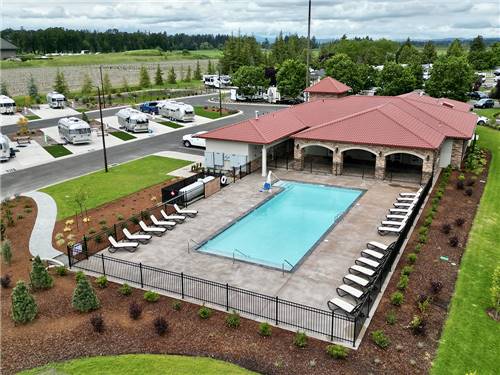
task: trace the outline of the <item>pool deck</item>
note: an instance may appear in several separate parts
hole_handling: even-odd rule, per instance
[[[318,246],[306,256],[294,272],[290,273],[257,265],[199,252],[193,249],[197,243],[201,243],[230,222],[234,220],[261,203],[269,194],[259,192],[264,179],[257,173],[252,174],[222,190],[209,198],[197,201],[191,207],[199,211],[197,218],[189,219],[162,237],[155,237],[148,245],[141,245],[136,253],[120,252],[113,254],[103,251],[105,255],[153,266],[223,283],[261,293],[324,309],[327,309],[326,302],[336,295],[335,288],[342,283],[342,279],[368,241],[374,240],[388,244],[395,240],[395,236],[380,236],[377,232],[377,228],[400,192],[417,190],[417,185],[409,183],[390,183],[382,181],[357,177],[308,174],[301,172],[280,170],[275,172],[279,178],[284,179],[362,189],[366,190],[362,196],[324,238]]]

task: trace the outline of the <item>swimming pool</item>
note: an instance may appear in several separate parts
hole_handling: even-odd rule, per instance
[[[214,254],[285,270],[292,270],[310,250],[312,250],[321,239],[362,194],[361,190],[314,184],[286,181],[280,181],[273,186],[279,186],[283,190],[259,206],[201,245],[197,250],[206,253]]]

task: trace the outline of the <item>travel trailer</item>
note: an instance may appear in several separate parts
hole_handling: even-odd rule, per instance
[[[8,137],[2,134],[0,134],[0,161],[3,162],[7,161],[16,154],[12,151],[14,151],[10,146],[10,142]]]
[[[125,128],[125,130],[133,132],[149,132],[149,121],[146,114],[132,108],[125,108],[117,112],[118,122],[121,127]]]
[[[189,121],[194,121],[195,117],[194,109],[191,105],[180,102],[172,101],[169,101],[158,104],[159,110],[159,114],[163,116],[173,120],[186,122]]]
[[[218,88],[227,86],[231,84],[231,77],[228,75],[203,75],[202,78],[203,81],[206,86]]]
[[[60,119],[58,123],[58,131],[61,138],[65,140],[69,143],[73,144],[92,143],[91,133],[91,129],[88,123],[78,118],[74,117]]]
[[[270,103],[277,103],[281,101],[281,95],[276,86],[270,86],[267,90],[267,92],[263,95],[264,99],[265,100]]]
[[[9,97],[4,95],[0,95],[0,114],[13,114],[16,112],[16,108],[15,101]]]
[[[47,94],[46,98],[50,108],[58,109],[62,109],[65,108],[66,99],[64,95],[54,91]]]

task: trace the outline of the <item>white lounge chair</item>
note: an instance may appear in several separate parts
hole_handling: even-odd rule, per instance
[[[381,222],[381,226],[398,226],[406,224],[407,219],[403,219],[405,220],[385,220]]]
[[[389,211],[392,214],[408,214],[412,212],[414,208],[414,205],[411,206],[406,208],[390,208]]]
[[[183,223],[186,218],[186,216],[180,215],[167,215],[165,211],[164,210],[160,210],[161,214],[165,220],[169,220],[174,221],[178,223]]]
[[[371,283],[371,281],[362,277],[356,275],[350,274],[348,274],[343,277],[343,282],[346,284],[355,284],[362,287],[368,287]]]
[[[157,219],[154,215],[150,215],[151,220],[153,224],[157,226],[164,227],[169,230],[172,230],[176,223],[172,221],[161,221]]]
[[[380,260],[384,258],[387,254],[374,250],[370,249],[365,249],[361,251],[361,255],[365,256],[369,256],[375,259]]]
[[[147,234],[131,234],[126,227],[123,229],[123,233],[128,240],[132,241],[136,241],[141,243],[145,243],[149,242],[152,238],[152,236]]]
[[[116,252],[116,250],[121,249],[125,249],[129,251],[130,252],[135,252],[135,251],[139,245],[139,243],[137,242],[117,242],[114,238],[113,236],[108,236],[108,241],[109,239],[110,245],[108,251],[112,253]]]
[[[349,273],[353,273],[351,271],[362,274],[363,275],[368,277],[372,277],[376,274],[376,270],[375,270],[365,267],[355,264],[349,268]]]
[[[378,227],[378,233],[383,236],[390,233],[393,234],[398,234],[402,231],[406,224],[406,222],[401,222],[401,225],[397,226],[382,226]]]
[[[405,202],[409,203],[413,202],[417,199],[418,199],[419,196],[418,195],[414,197],[399,197],[397,198],[397,202]]]
[[[386,215],[386,218],[391,220],[398,221],[406,220],[409,216],[410,213],[408,213],[404,215],[390,214]]]
[[[197,210],[189,209],[180,209],[178,205],[174,203],[174,207],[178,215],[185,215],[191,217],[197,216],[198,212]]]
[[[408,192],[400,193],[399,195],[402,197],[413,197],[417,195],[420,195],[423,189],[421,186],[417,192]]]
[[[413,201],[410,203],[396,202],[392,205],[397,208],[407,208],[412,207],[414,206],[416,202],[414,201]]]
[[[366,244],[368,249],[378,249],[384,251],[388,250],[389,248],[392,244],[388,245],[375,241],[371,241]]]
[[[356,288],[352,286],[346,284],[342,284],[335,290],[337,290],[337,294],[341,297],[348,295],[356,299],[360,299],[364,296],[366,292],[362,290]]]
[[[381,264],[381,263],[365,257],[360,257],[355,260],[355,264],[363,266],[368,266],[372,268],[377,269]]]
[[[167,229],[162,227],[152,227],[148,226],[142,221],[140,221],[139,224],[141,228],[143,234],[145,234],[150,233],[159,236],[163,235],[165,233]]]
[[[340,309],[349,314],[355,314],[360,307],[361,305],[362,304],[354,305],[347,301],[336,297],[327,302],[327,304],[330,309],[330,310],[335,311]]]

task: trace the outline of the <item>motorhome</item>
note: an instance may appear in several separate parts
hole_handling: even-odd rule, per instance
[[[267,90],[267,91],[263,96],[264,100],[265,100],[270,103],[277,103],[281,101],[281,95],[276,86],[270,86]]]
[[[3,114],[13,114],[16,112],[16,108],[15,101],[9,97],[5,95],[0,95],[0,113]]]
[[[15,154],[10,146],[10,141],[8,137],[2,134],[0,134],[0,161],[5,162],[3,161],[8,161],[9,159],[15,155]]]
[[[125,128],[125,130],[137,133],[138,132],[149,132],[149,120],[145,114],[135,109],[131,108],[125,108],[117,112],[118,122],[121,127]]]
[[[66,99],[64,95],[55,91],[53,92],[49,92],[46,97],[47,101],[51,109],[52,108],[57,109],[61,109],[65,108],[66,103]]]
[[[228,75],[203,75],[202,78],[203,82],[206,86],[218,88],[221,87],[229,86],[231,83],[231,77]]]
[[[92,143],[91,129],[88,123],[78,118],[74,117],[70,117],[68,118],[63,118],[58,121],[58,130],[60,138],[72,144]]]
[[[180,102],[174,101],[168,101],[158,104],[159,110],[159,114],[163,116],[173,120],[186,122],[189,121],[194,121],[195,117],[194,109],[191,105]]]

